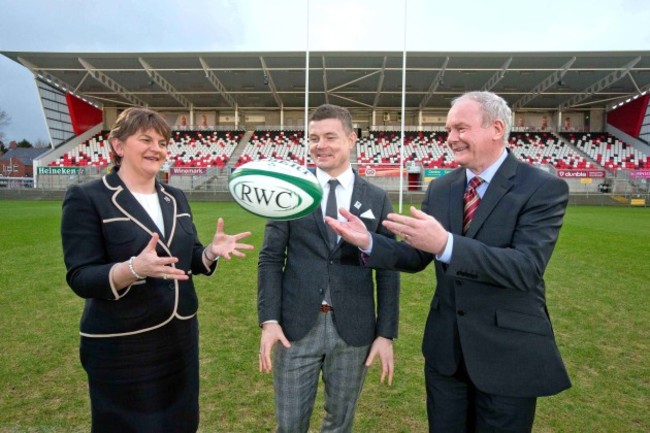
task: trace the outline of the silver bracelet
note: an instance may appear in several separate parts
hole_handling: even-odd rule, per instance
[[[128,261],[128,267],[133,276],[138,280],[141,280],[147,278],[144,276],[142,276],[138,274],[135,270],[133,265],[133,261],[135,258],[135,256],[132,256]]]
[[[203,254],[207,260],[211,262],[215,262],[219,257],[220,256],[216,256],[214,259],[210,259],[210,258],[207,253],[208,246],[203,250]]]

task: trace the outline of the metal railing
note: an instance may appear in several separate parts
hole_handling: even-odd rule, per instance
[[[32,189],[34,185],[33,178],[29,177],[28,178],[20,177],[14,177],[0,176],[0,188],[13,189]]]
[[[646,179],[630,179],[625,172],[618,172],[614,176],[603,179],[594,179],[587,182],[583,179],[565,179],[569,185],[572,204],[612,205],[650,207],[650,181]],[[201,197],[207,200],[229,200],[228,178],[235,166],[227,166],[223,168],[212,168],[200,175],[160,173],[160,180],[183,190],[191,197]],[[42,195],[48,191],[63,191],[72,185],[86,182],[93,179],[98,179],[106,172],[95,167],[85,167],[84,169],[72,170],[56,174],[37,174],[35,187],[31,178],[0,178],[0,189],[5,191],[36,190]],[[408,177],[406,169],[402,182],[397,174],[381,176],[377,171],[372,175],[364,176],[368,181],[384,189],[396,197],[402,187],[402,192],[410,196],[409,200],[419,201],[415,197],[422,196],[426,190],[431,179],[424,177],[425,173],[415,176]],[[359,173],[365,173],[367,167],[355,167]],[[374,172],[368,169],[369,174]]]

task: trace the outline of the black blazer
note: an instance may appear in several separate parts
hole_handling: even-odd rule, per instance
[[[216,262],[209,268],[205,266],[202,259],[203,245],[199,242],[188,202],[181,190],[155,182],[164,221],[165,233],[161,233],[153,221],[114,171],[101,179],[72,187],[68,190],[64,199],[61,230],[64,258],[67,270],[66,280],[75,293],[86,300],[80,325],[81,335],[89,337],[112,337],[140,333],[159,328],[175,318],[185,320],[193,317],[197,313],[198,302],[192,279],[193,274],[211,274],[216,269]],[[173,266],[186,270],[190,277],[187,281],[168,280],[148,277],[135,283],[121,291],[116,290],[109,278],[110,269],[116,264],[139,254],[151,239],[154,232],[158,232],[160,238],[157,248],[158,256],[176,256],[180,261]]]
[[[462,236],[463,196],[466,184],[465,169],[458,169],[430,183],[421,209],[437,219],[453,236],[453,254],[449,265],[435,261],[437,284],[425,328],[422,349],[427,362],[443,374],[452,375],[456,370],[462,353],[469,375],[479,390],[491,394],[526,397],[555,394],[569,387],[570,382],[556,345],[545,299],[544,273],[557,240],[568,200],[568,186],[563,180],[517,160],[510,152],[492,180],[466,234]],[[368,266],[415,272],[423,269],[436,257],[381,236],[373,236],[373,250],[367,262]]]
[[[333,319],[339,335],[350,345],[359,346],[370,344],[377,336],[397,338],[399,303],[399,276],[397,272],[381,270],[375,272],[376,284],[377,308],[375,313],[373,270],[360,266],[358,248],[341,240],[332,251],[328,244],[326,227],[320,206],[312,213],[302,218],[285,222],[267,221],[263,245],[259,254],[258,283],[258,318],[260,324],[270,320],[278,321],[289,341],[297,341],[304,337],[315,324],[326,288],[329,284],[334,313]],[[355,175],[350,211],[362,219],[369,231],[393,236],[380,224],[392,210],[392,205],[386,192]]]

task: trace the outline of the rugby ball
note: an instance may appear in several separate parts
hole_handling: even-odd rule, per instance
[[[231,173],[228,183],[230,192],[234,200],[244,209],[258,216],[273,220],[285,221],[300,218],[310,213],[320,205],[323,193],[322,189],[315,175],[306,168],[292,161],[271,159],[264,159],[247,162],[239,167]]]

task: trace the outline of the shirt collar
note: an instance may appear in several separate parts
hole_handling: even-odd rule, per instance
[[[340,186],[345,189],[349,188],[353,186],[354,178],[354,173],[351,166],[347,166],[349,167],[343,173],[336,177],[339,182]],[[329,188],[328,181],[333,178],[328,174],[320,169],[316,169],[316,176],[319,182],[324,189],[326,185]]]
[[[481,173],[478,175],[483,179],[484,183],[489,184],[499,168],[507,157],[508,153],[505,148],[504,148],[499,158],[491,165]],[[467,184],[473,177],[477,176],[468,169],[466,169],[466,174]]]

